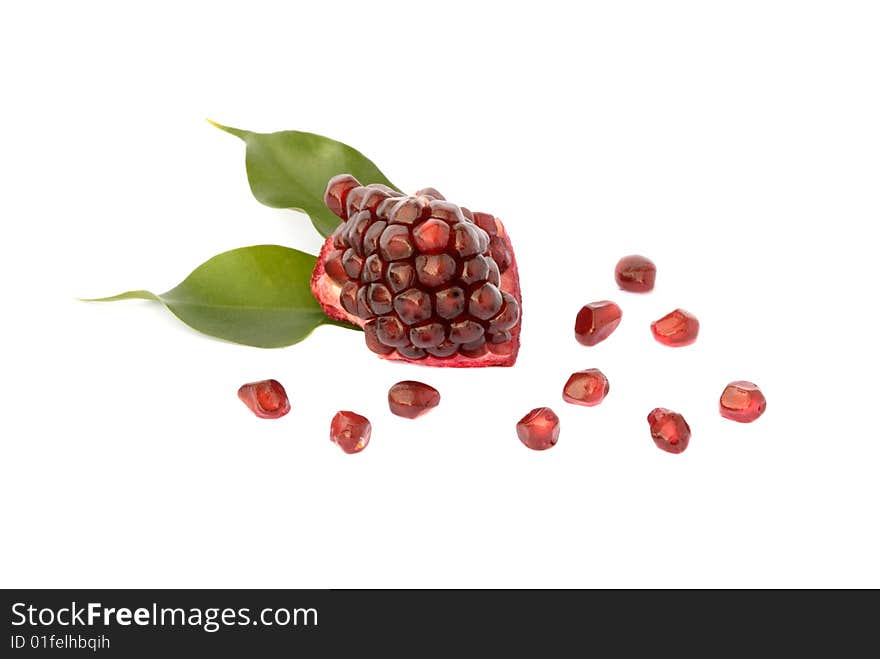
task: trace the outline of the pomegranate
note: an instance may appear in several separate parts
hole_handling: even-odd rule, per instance
[[[311,290],[328,316],[363,327],[367,347],[382,358],[449,367],[512,366],[517,359],[521,321],[521,295],[513,248],[501,222],[490,214],[473,212],[449,202],[431,187],[407,196],[379,183],[363,186],[351,175],[343,174],[330,179],[325,194],[325,204],[344,221],[321,249],[311,282]]]
[[[287,394],[282,384],[275,379],[269,379],[245,384],[238,389],[238,398],[259,418],[274,419],[279,418],[287,414],[291,408]]]

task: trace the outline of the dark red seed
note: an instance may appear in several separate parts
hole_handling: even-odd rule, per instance
[[[699,322],[695,316],[682,309],[677,309],[651,324],[651,329],[655,339],[666,346],[675,347],[681,347],[693,344],[696,340],[699,332]]]
[[[421,359],[427,357],[427,352],[423,349],[408,344],[397,348],[397,349],[400,354],[408,359],[415,360]]]
[[[586,406],[595,406],[602,402],[609,392],[609,383],[605,375],[599,369],[588,369],[571,374],[563,389],[563,399],[569,403]]]
[[[435,219],[430,219],[413,228],[413,238],[416,248],[424,254],[438,254],[445,251],[449,243],[450,233],[451,233],[449,224],[441,220]]]
[[[647,416],[652,437],[658,448],[674,454],[682,453],[688,446],[691,434],[689,427],[682,415],[664,408],[656,408]]]
[[[357,282],[348,281],[343,286],[340,293],[340,305],[346,312],[357,317],[358,313],[357,302],[358,286]]]
[[[392,386],[388,393],[388,401],[391,412],[398,416],[413,419],[423,415],[438,405],[440,401],[440,393],[434,388],[426,384],[415,381],[401,381]]]
[[[362,282],[373,282],[381,279],[383,272],[384,264],[378,254],[372,254],[365,259],[361,275]]]
[[[388,265],[387,280],[393,292],[398,293],[413,285],[415,281],[415,269],[408,263],[396,262]]]
[[[409,334],[411,343],[418,348],[434,348],[439,346],[445,339],[445,330],[444,326],[438,323],[428,323],[428,324],[417,326],[411,329]]]
[[[750,423],[760,417],[766,409],[766,399],[757,385],[747,381],[734,381],[727,385],[723,391],[719,403],[720,414],[725,418],[742,423]]]
[[[374,283],[369,285],[367,295],[367,300],[372,311],[378,315],[382,315],[390,313],[393,307],[393,297],[391,292],[382,284]]]
[[[501,310],[489,323],[488,332],[495,333],[508,330],[515,326],[519,320],[520,314],[519,305],[516,299],[507,292],[503,292],[502,295],[504,302]]]
[[[656,265],[649,259],[640,255],[632,255],[621,258],[615,268],[615,279],[619,287],[624,291],[642,293],[651,291],[654,287],[656,272]]]
[[[475,321],[466,319],[454,322],[450,325],[450,333],[449,337],[452,342],[463,344],[469,344],[478,340],[484,335],[485,331],[483,326]]]
[[[324,199],[325,203],[329,209],[343,220],[347,219],[346,208],[347,197],[352,189],[359,187],[360,183],[355,178],[348,174],[341,174],[331,178],[325,191]]]
[[[382,319],[372,319],[365,322],[364,329],[365,342],[368,348],[373,352],[381,355],[385,355],[393,352],[394,348],[381,341],[378,336],[377,327],[377,321]]]
[[[441,317],[448,320],[456,318],[463,313],[465,306],[465,297],[464,292],[461,288],[453,287],[439,291],[435,295],[435,301],[436,313]]]
[[[371,435],[371,425],[368,419],[351,411],[340,411],[332,419],[330,430],[330,440],[339,446],[345,453],[352,454],[360,452],[368,445]]]
[[[394,300],[394,308],[398,315],[401,321],[408,325],[412,325],[428,319],[432,316],[431,301],[429,295],[423,291],[415,288],[411,288],[396,296]]]
[[[453,241],[452,245],[453,249],[457,255],[463,258],[467,258],[479,254],[482,250],[480,249],[481,245],[480,233],[484,234],[476,225],[466,222],[459,222],[453,226]]]
[[[462,272],[460,278],[466,284],[473,284],[484,281],[489,277],[490,269],[489,261],[483,255],[479,255],[464,262]]]
[[[483,320],[487,320],[493,317],[500,310],[503,303],[503,298],[498,288],[494,284],[486,283],[474,290],[470,295],[468,308],[471,315]]]
[[[458,206],[444,200],[433,200],[429,202],[430,212],[430,216],[436,218],[444,220],[450,224],[454,224],[465,220],[464,216]]]
[[[460,346],[459,351],[462,355],[472,358],[478,358],[488,353],[488,348],[487,343],[484,337],[482,337],[471,342],[465,343]]]
[[[487,347],[493,354],[500,355],[510,355],[514,347],[511,341],[511,336],[510,332],[499,332],[488,336]]]
[[[448,340],[445,340],[438,345],[433,347],[429,347],[426,349],[428,353],[435,357],[442,358],[452,357],[458,350],[458,345]]]
[[[379,240],[379,250],[382,258],[388,261],[396,261],[406,259],[412,256],[414,250],[408,229],[405,225],[391,224],[386,227]]]
[[[406,225],[412,224],[428,213],[428,205],[424,200],[417,197],[406,197],[395,205],[388,214],[389,222]]]
[[[352,279],[357,279],[360,277],[364,261],[364,259],[356,253],[354,249],[350,248],[342,255],[342,266],[346,275]]]
[[[383,316],[375,319],[376,333],[379,340],[385,345],[397,347],[407,345],[409,341],[409,336],[408,331],[401,321],[396,316]]]
[[[421,196],[428,197],[434,200],[440,200],[442,201],[446,199],[441,193],[434,188],[428,187],[420,190],[415,193],[415,196]]]
[[[456,269],[456,264],[453,258],[447,254],[436,254],[432,255],[418,255],[415,260],[415,265],[417,277],[421,284],[427,287],[433,288],[447,284],[454,278]]]
[[[493,259],[488,259],[488,264],[489,270],[488,274],[486,278],[488,282],[496,286],[500,286],[501,277],[499,268]]]
[[[517,435],[522,443],[529,448],[535,450],[545,450],[551,448],[557,443],[560,430],[558,416],[548,407],[540,407],[531,411],[518,422],[516,426]]]
[[[363,237],[363,252],[365,256],[370,256],[377,250],[379,238],[387,225],[387,223],[383,221],[376,221],[369,226],[366,230]]]
[[[503,273],[508,269],[512,262],[510,252],[505,241],[499,237],[496,236],[491,239],[490,244],[490,254],[497,265],[501,273]]]
[[[621,321],[622,311],[618,305],[610,301],[599,301],[585,305],[577,315],[575,325],[575,337],[578,342],[586,346],[593,346],[606,339],[617,327]]]
[[[372,221],[372,217],[370,211],[360,211],[353,216],[347,223],[348,227],[346,237],[348,243],[359,255],[363,255],[363,238]]]
[[[369,286],[363,284],[359,289],[356,296],[357,312],[357,316],[365,320],[372,318],[376,315],[369,304],[368,296]]]
[[[269,419],[279,418],[287,414],[291,407],[285,389],[277,380],[271,379],[244,384],[238,389],[238,397],[257,417]]]
[[[340,250],[335,250],[329,253],[324,263],[324,270],[333,281],[339,284],[343,284],[347,281],[348,276],[342,264],[342,258],[343,252]]]

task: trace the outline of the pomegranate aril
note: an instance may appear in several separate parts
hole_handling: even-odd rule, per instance
[[[363,255],[363,238],[372,221],[372,214],[368,211],[360,211],[350,219],[348,223],[349,228],[346,234],[346,239],[350,247],[359,255]]]
[[[434,388],[426,384],[416,381],[401,381],[392,386],[388,393],[388,400],[390,411],[397,416],[412,419],[419,417],[436,407],[440,401],[440,393]]]
[[[512,261],[509,251],[505,242],[499,237],[494,237],[490,242],[490,252],[493,259],[497,265],[501,273],[504,273],[510,265]]]
[[[615,279],[619,287],[624,291],[642,293],[651,291],[654,287],[656,272],[656,265],[649,259],[640,255],[630,255],[620,259],[615,268]]]
[[[650,428],[651,435],[657,447],[667,452],[674,453],[682,453],[688,446],[691,434],[690,428],[681,414],[669,410],[665,408],[655,408],[647,417]]]
[[[418,360],[426,357],[427,353],[424,349],[418,348],[410,344],[398,347],[397,349],[399,353],[408,359],[413,360]]]
[[[418,348],[434,348],[440,345],[445,339],[445,330],[444,326],[438,323],[428,323],[428,324],[415,327],[411,329],[409,334],[411,343]]]
[[[448,245],[450,237],[450,228],[449,224],[441,220],[435,219],[430,219],[415,227],[413,231],[413,238],[416,248],[424,254],[438,254],[444,252]]]
[[[498,313],[503,303],[503,298],[498,288],[494,285],[490,283],[486,283],[474,290],[469,297],[468,309],[470,314],[482,320],[488,320]]]
[[[488,348],[487,343],[484,337],[482,337],[473,341],[461,344],[459,348],[459,352],[466,357],[477,358],[484,356],[488,353]]]
[[[617,327],[621,321],[622,311],[618,305],[610,301],[599,301],[585,305],[577,315],[575,325],[575,337],[578,342],[586,346],[593,346],[606,339]]]
[[[342,257],[342,266],[345,273],[350,279],[358,279],[361,275],[364,259],[356,253],[354,249],[350,248],[345,251]]]
[[[587,369],[572,374],[569,378],[564,387],[562,396],[564,401],[577,405],[594,406],[602,402],[609,392],[609,383],[605,375],[599,369]]]
[[[409,225],[414,223],[428,212],[427,202],[417,197],[406,197],[395,205],[391,210],[388,216],[389,222],[406,225]]]
[[[415,288],[411,288],[395,297],[393,305],[401,321],[408,325],[412,325],[428,319],[432,316],[431,301],[429,295],[423,291]]]
[[[481,247],[480,233],[486,234],[476,226],[470,223],[464,222],[458,222],[453,229],[453,249],[460,257],[465,258],[473,256],[481,252],[480,245]]]
[[[393,297],[391,292],[382,284],[374,283],[369,285],[367,295],[367,302],[374,313],[378,315],[382,315],[390,313],[393,308]]]
[[[367,297],[369,288],[366,284],[359,288],[356,296],[357,316],[362,319],[367,320],[372,318],[376,315],[371,308]]]
[[[475,321],[468,319],[454,322],[450,326],[450,333],[449,337],[452,342],[463,344],[468,344],[476,341],[482,337],[485,331],[483,326]]]
[[[384,264],[378,254],[372,254],[365,259],[361,275],[361,280],[365,282],[374,282],[382,278]]]
[[[377,251],[379,239],[384,230],[387,225],[387,223],[383,221],[376,221],[367,228],[363,236],[363,252],[365,256],[370,256]]]
[[[402,225],[391,224],[387,226],[384,230],[379,240],[379,252],[383,259],[390,261],[402,260],[411,257],[414,251],[408,228]]]
[[[286,415],[290,410],[290,404],[285,389],[277,380],[271,379],[243,384],[238,391],[238,398],[258,417],[268,419],[275,419]]]
[[[363,416],[350,411],[340,411],[332,419],[330,431],[330,440],[339,446],[345,453],[352,454],[362,451],[369,444],[371,433],[371,425],[368,419]]]
[[[396,262],[388,265],[387,280],[393,292],[398,293],[413,285],[415,278],[415,269],[408,263]]]
[[[448,340],[445,340],[438,345],[426,348],[427,352],[435,357],[442,358],[448,358],[455,354],[458,350],[458,345]]]
[[[417,196],[423,196],[428,197],[434,200],[438,200],[442,201],[446,199],[441,193],[434,188],[429,187],[418,190],[415,194]]]
[[[511,329],[519,320],[519,306],[516,300],[508,293],[504,292],[502,295],[504,302],[501,311],[489,321],[488,332],[495,333]]]
[[[404,346],[409,343],[409,334],[407,329],[397,317],[393,316],[383,316],[375,319],[376,333],[379,340],[385,345],[397,347]]]
[[[460,278],[465,284],[473,284],[487,280],[490,272],[490,263],[483,255],[479,255],[464,262],[462,272]]]
[[[727,385],[723,391],[719,403],[720,414],[725,418],[742,423],[752,422],[763,414],[766,408],[766,399],[758,386],[751,382],[745,381],[734,381]]]
[[[492,353],[498,355],[510,355],[514,347],[511,340],[512,338],[510,332],[499,332],[488,336],[487,347]]]
[[[370,319],[364,325],[365,343],[370,350],[376,354],[385,355],[392,353],[394,348],[385,343],[378,337],[377,324],[377,319]]]
[[[488,259],[489,272],[486,279],[490,283],[496,286],[501,286],[501,276],[499,266],[495,263],[494,259]]]
[[[473,213],[473,221],[491,237],[497,236],[497,224],[494,216],[486,213],[478,212]]]
[[[331,211],[345,221],[348,217],[345,211],[347,199],[349,192],[360,185],[358,181],[352,176],[348,174],[342,174],[331,178],[325,191],[324,202]]]
[[[464,312],[465,304],[465,295],[463,290],[457,287],[441,290],[435,294],[435,302],[436,312],[440,317],[448,320],[456,318]]]
[[[464,216],[458,206],[444,200],[432,200],[429,202],[430,216],[436,218],[441,219],[451,224],[465,221]]]
[[[329,253],[324,263],[324,270],[335,283],[343,284],[347,281],[348,276],[342,264],[342,258],[343,252],[340,250],[335,250]]]
[[[551,448],[557,443],[560,430],[558,416],[548,407],[540,407],[531,411],[518,422],[516,426],[517,435],[522,443],[529,448],[535,450],[545,450]]]
[[[348,313],[356,316],[358,312],[357,303],[358,286],[357,282],[349,281],[342,286],[339,299],[341,307]]]
[[[689,345],[696,341],[699,331],[699,322],[694,315],[682,309],[677,309],[651,324],[651,329],[655,339],[666,346],[675,347],[681,347]]]
[[[447,254],[437,254],[435,255],[421,255],[415,258],[415,265],[417,277],[420,283],[427,287],[433,288],[447,284],[455,277],[456,264],[452,257]]]

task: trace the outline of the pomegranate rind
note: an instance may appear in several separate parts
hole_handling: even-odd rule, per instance
[[[506,245],[510,255],[510,265],[500,277],[500,290],[513,295],[520,307],[520,319],[509,331],[511,335],[508,354],[496,354],[490,351],[479,357],[469,357],[459,354],[446,358],[440,358],[430,355],[418,360],[412,360],[402,356],[396,351],[386,355],[377,355],[384,359],[437,367],[467,368],[496,366],[507,367],[515,365],[519,350],[522,319],[522,299],[516,258],[511,241],[501,221],[496,218],[497,235]],[[339,300],[341,285],[335,281],[325,272],[324,263],[327,257],[334,249],[332,236],[325,241],[317,258],[317,262],[310,281],[310,287],[313,295],[321,306],[325,314],[330,318],[363,327],[366,322],[360,318],[345,311],[340,305]]]

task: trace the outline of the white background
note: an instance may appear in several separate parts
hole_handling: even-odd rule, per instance
[[[6,3],[0,17],[3,140],[0,149],[3,297],[0,444],[0,585],[120,587],[663,586],[880,586],[878,515],[877,221],[880,217],[880,10],[872,2],[456,3],[336,3],[144,3]],[[362,149],[404,190],[434,185],[451,200],[502,216],[518,250],[525,310],[522,356],[514,369],[446,370],[384,363],[364,348],[357,333],[325,327],[296,347],[266,352],[200,336],[151,303],[84,304],[74,299],[138,288],[166,291],[213,254],[247,244],[279,243],[315,252],[320,242],[303,215],[264,208],[248,193],[241,142],[207,125],[205,118],[252,130],[302,129],[332,136]],[[610,340],[590,350],[573,340],[573,318],[582,304],[606,297],[622,305],[625,320]],[[444,395],[440,408],[416,422],[391,416],[384,401],[388,385],[408,377],[430,382]],[[240,383],[272,376],[286,384],[294,410],[280,421],[258,420],[235,397]],[[716,398],[734,378],[757,381],[769,400],[760,421],[744,426],[719,418]],[[657,405],[681,411],[694,429],[690,449],[678,457],[655,449],[644,417]],[[550,452],[529,452],[516,439],[514,422],[539,405],[551,405],[561,415],[562,438]],[[360,411],[373,421],[373,441],[361,455],[346,456],[326,439],[330,418],[339,408]],[[698,315],[703,329],[696,345],[675,351],[653,342],[648,323],[680,305]],[[597,409],[562,403],[561,387],[572,370],[599,366],[611,380],[611,394]],[[645,253],[659,265],[656,291],[646,297],[621,293],[613,283],[613,264],[628,253]]]

